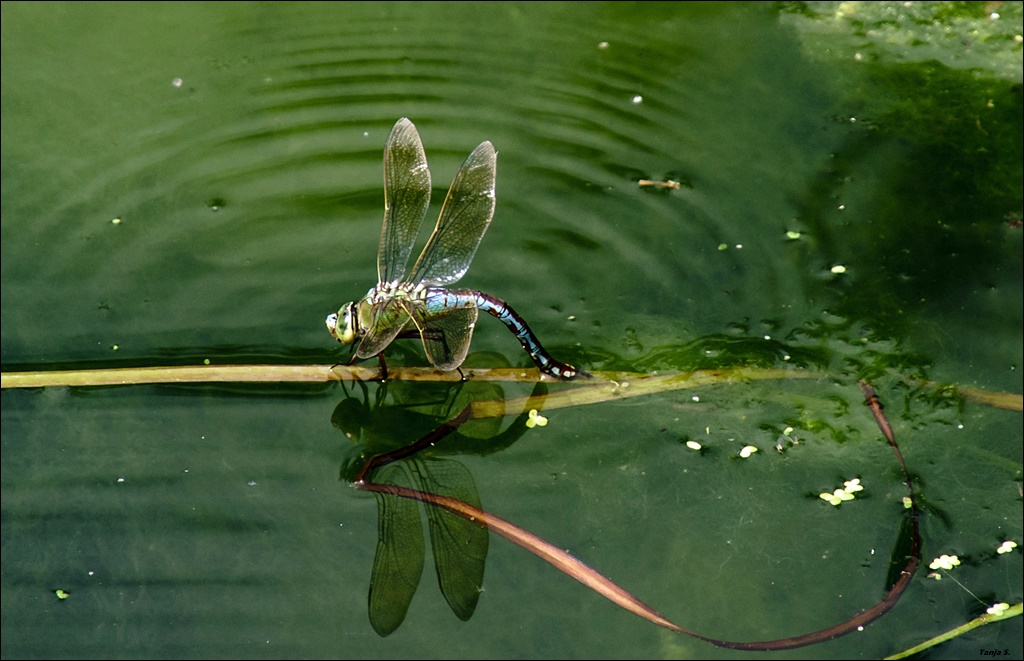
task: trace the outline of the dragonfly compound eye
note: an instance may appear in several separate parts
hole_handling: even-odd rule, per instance
[[[354,315],[354,307],[353,303],[346,303],[337,313],[333,313],[327,316],[325,323],[331,335],[341,343],[346,345],[350,345],[356,341],[356,329]]]

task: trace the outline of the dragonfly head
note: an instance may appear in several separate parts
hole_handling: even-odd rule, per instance
[[[351,345],[356,341],[357,337],[358,322],[355,303],[351,302],[341,307],[337,313],[330,314],[326,319],[326,325],[331,335],[341,343],[345,345]]]

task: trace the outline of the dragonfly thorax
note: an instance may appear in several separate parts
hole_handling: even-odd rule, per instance
[[[341,307],[337,313],[330,314],[326,320],[327,327],[332,336],[344,345],[351,345],[358,341],[369,331],[373,316],[373,307],[390,300],[405,299],[423,300],[430,291],[422,285],[416,286],[411,283],[395,283],[381,283],[370,289],[362,299],[347,303]]]

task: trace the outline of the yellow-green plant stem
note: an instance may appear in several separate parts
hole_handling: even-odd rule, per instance
[[[918,653],[959,636],[978,627],[1013,617],[1021,616],[1024,604],[1018,603],[998,615],[984,614],[973,620],[911,648],[885,658],[886,659],[902,659]]]

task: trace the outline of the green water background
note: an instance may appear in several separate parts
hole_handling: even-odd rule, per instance
[[[592,370],[674,371],[739,364],[821,370],[829,375],[813,382],[738,384],[552,412],[549,423],[504,447],[462,445],[443,455],[470,469],[484,507],[568,549],[680,624],[709,636],[739,640],[781,638],[834,624],[881,599],[905,489],[855,384],[863,376],[876,383],[924,500],[925,564],[940,554],[959,554],[964,564],[951,574],[975,595],[922,569],[897,609],[862,633],[788,654],[795,658],[879,658],[963,623],[996,601],[1021,602],[1022,553],[995,554],[1001,541],[1021,539],[1021,416],[908,385],[908,377],[1021,393],[1021,3],[1004,3],[995,19],[982,3],[343,3],[117,4],[3,3],[2,8],[2,358],[4,371],[201,363],[334,362],[342,357],[322,318],[373,285],[382,203],[381,150],[393,121],[407,115],[419,128],[433,172],[435,212],[456,169],[475,144],[488,139],[499,149],[497,214],[463,282],[512,302],[555,356]],[[342,480],[370,443],[407,443],[450,411],[455,393],[445,388],[391,389],[385,406],[354,417],[341,387],[142,387],[5,391],[2,397],[2,652],[6,657],[127,657],[558,658],[747,657],[662,631],[623,612],[512,545],[492,538],[481,603],[467,624],[452,616],[428,570],[401,629],[383,640],[367,624],[366,596],[376,540],[377,503]],[[1020,621],[1009,621],[940,647],[933,658],[974,658],[982,648],[1022,656]],[[490,318],[479,321],[470,361],[486,366],[530,364],[512,336]],[[856,501],[834,509],[817,497],[856,476],[866,485]],[[414,342],[388,350],[396,364],[425,363]],[[679,190],[642,188],[639,179],[679,181]],[[397,412],[412,400],[430,416],[415,421]],[[735,458],[748,443],[761,450],[748,461]],[[507,386],[498,395],[525,395],[527,386]]]

